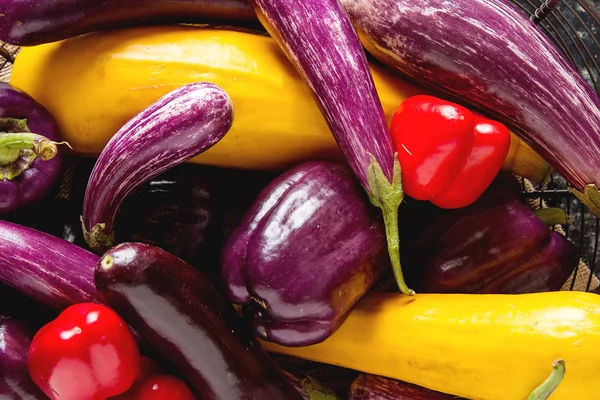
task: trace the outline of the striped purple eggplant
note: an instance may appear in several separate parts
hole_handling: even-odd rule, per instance
[[[342,0],[366,49],[378,59],[421,84],[439,90],[463,103],[480,109],[505,124],[516,133],[568,180],[573,190],[590,208],[596,215],[600,216],[600,194],[597,189],[600,184],[600,99],[578,72],[534,23],[506,0]]]
[[[230,21],[238,23],[254,22],[256,18],[250,6],[243,0],[69,0],[54,0],[41,3],[36,0],[0,0],[0,40],[14,45],[29,46],[56,41],[94,31],[134,25],[163,24],[182,22],[225,22]]]
[[[348,400],[450,400],[454,399],[458,400],[459,398],[451,395],[438,392],[405,382],[385,377],[363,373],[358,376],[352,383],[349,392]]]
[[[95,267],[98,260],[97,256],[73,244],[61,239],[33,229],[9,222],[0,220],[0,282],[28,296],[51,309],[59,311],[75,303],[88,302],[100,302],[93,280]]]
[[[6,214],[14,212],[39,201],[45,197],[56,182],[62,170],[62,154],[58,153],[56,140],[59,140],[58,127],[53,117],[46,109],[27,94],[10,86],[6,83],[0,82],[0,214]]]
[[[385,116],[369,70],[366,56],[350,20],[339,0],[250,0],[260,21],[275,39],[312,90],[319,106],[331,130],[349,165],[368,194],[373,204],[382,209],[391,261],[398,286],[403,293],[415,294],[405,283],[400,264],[398,227],[398,208],[403,199],[400,166],[394,152]]]
[[[0,399],[7,400],[44,400],[48,398],[36,385],[31,379],[28,368],[28,354],[29,346],[33,337],[33,333],[29,328],[19,321],[10,317],[0,316]]]
[[[128,194],[145,182],[165,171],[184,162],[208,149],[221,140],[229,130],[233,121],[233,108],[231,100],[227,93],[213,83],[201,82],[183,86],[167,94],[133,118],[112,137],[98,158],[90,176],[84,199],[82,222],[86,242],[95,252],[102,252],[114,245],[114,223],[119,207]]]

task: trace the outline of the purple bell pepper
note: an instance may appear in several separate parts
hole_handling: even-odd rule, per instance
[[[385,230],[377,210],[370,203],[350,169],[343,165],[328,162],[315,161],[304,163],[280,175],[263,190],[242,221],[230,235],[223,249],[221,263],[221,274],[228,297],[235,303],[244,304],[244,313],[251,323],[256,335],[265,340],[288,346],[305,346],[323,341],[339,327],[352,307],[379,278],[386,269],[391,270],[387,253]]]
[[[45,196],[56,182],[62,169],[62,155],[58,153],[56,141],[60,140],[57,125],[53,117],[46,109],[27,94],[5,83],[0,83],[0,215],[14,212],[40,200]]]

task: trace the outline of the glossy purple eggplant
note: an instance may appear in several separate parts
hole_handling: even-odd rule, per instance
[[[0,0],[0,40],[14,45],[29,46],[56,41],[95,31],[136,25],[165,24],[181,22],[195,23],[210,22],[233,22],[237,24],[249,22],[256,26],[256,18],[252,9],[245,0],[69,0],[57,0],[41,3],[35,0]]]
[[[600,110],[600,98],[571,63],[542,31],[510,0],[341,0],[349,14],[365,48],[374,56],[384,63],[424,86],[444,92],[454,100],[479,109],[508,126],[569,181],[576,194],[600,217]]]
[[[417,285],[423,292],[446,293],[527,293],[559,290],[572,273],[579,260],[575,246],[560,233],[554,232],[523,202],[519,186],[515,178],[508,174],[501,174],[475,203],[462,209],[445,211],[428,225],[416,241],[411,260],[405,263],[411,268],[419,271],[421,283]]]
[[[82,222],[86,241],[93,250],[99,253],[114,245],[114,229],[115,219],[119,208],[125,197],[142,184],[170,168],[174,167],[207,150],[219,141],[229,130],[233,121],[233,107],[229,95],[216,85],[204,82],[185,85],[168,93],[133,118],[113,136],[99,156],[90,177],[84,199]]]
[[[33,332],[22,323],[10,317],[0,316],[0,399],[7,400],[44,400],[49,398],[37,387],[30,377],[28,367],[28,354],[29,346],[33,337]]]
[[[11,213],[37,202],[44,198],[57,181],[62,169],[62,156],[58,151],[56,141],[60,140],[58,128],[53,116],[41,105],[28,95],[4,82],[0,82],[0,215]]]
[[[368,374],[360,374],[352,383],[349,392],[348,400],[446,400],[459,399],[458,397],[434,391],[415,385],[397,380],[380,376]]]
[[[93,282],[94,270],[99,257],[73,244],[61,239],[33,229],[9,222],[0,220],[0,282],[26,295],[49,308],[59,311],[75,303],[90,302],[101,302]]]
[[[95,283],[104,300],[116,311],[159,353],[173,363],[191,386],[203,400],[298,400],[302,398],[265,352],[226,297],[216,289],[206,276],[184,261],[157,247],[138,243],[125,243],[112,248],[101,258],[95,273]]]
[[[391,138],[382,106],[376,91],[365,53],[348,16],[339,0],[249,0],[256,12],[259,19],[270,35],[274,38],[311,89],[336,141],[357,178],[367,192],[372,203],[382,210],[390,260],[396,281],[401,291],[406,294],[415,294],[405,283],[400,262],[398,222],[398,210],[403,198],[400,165],[393,149]]]
[[[256,335],[266,340],[289,346],[305,346],[323,341],[339,327],[352,307],[381,276],[389,265],[386,255],[385,231],[377,210],[370,203],[349,168],[341,164],[322,161],[314,161],[301,164],[285,172],[269,184],[261,193],[242,221],[231,234],[222,250],[221,267],[222,280],[229,298],[235,303],[248,305],[243,310],[251,322]]]

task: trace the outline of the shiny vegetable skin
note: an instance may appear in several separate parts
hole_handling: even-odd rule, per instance
[[[398,223],[398,208],[403,200],[403,195],[399,162],[394,151],[384,112],[375,87],[362,46],[347,14],[338,0],[249,0],[260,20],[271,36],[275,38],[290,60],[310,87],[334,137],[353,171],[374,205],[380,208],[383,214],[389,253],[395,278],[400,290],[406,294],[415,294],[405,283],[400,263]]]
[[[352,383],[349,392],[348,400],[450,400],[454,399],[458,400],[460,398],[446,394],[429,390],[425,388],[397,380],[375,375],[367,374],[360,374]]]
[[[98,256],[64,240],[33,229],[9,222],[0,220],[0,282],[25,294],[49,308],[59,311],[75,303],[88,302],[100,302],[94,283],[94,270],[98,260]]]
[[[496,294],[418,294],[412,297],[388,293],[374,293],[363,298],[351,312],[346,321],[336,333],[322,343],[305,347],[282,347],[269,342],[261,342],[266,350],[401,380],[431,389],[470,399],[492,400],[525,399],[548,375],[551,365],[558,359],[564,359],[568,370],[559,386],[549,399],[554,400],[597,400],[597,377],[600,371],[600,296],[594,293],[559,291],[555,292],[510,295]]]
[[[55,141],[61,140],[56,121],[47,109],[26,93],[13,87],[6,83],[0,81],[0,215],[14,212],[39,201],[49,192],[58,179],[62,170],[62,153],[57,150]],[[12,139],[12,150],[7,149],[8,139]],[[6,133],[12,133],[9,137]],[[16,154],[9,154],[16,151]]]
[[[34,0],[0,0],[0,40],[14,45],[29,46],[56,41],[95,31],[112,29],[118,27],[154,24],[165,24],[183,22],[207,22],[228,21],[240,23],[249,22],[255,24],[256,17],[251,8],[244,0],[136,0],[57,0],[41,5]]]
[[[572,273],[579,260],[575,245],[560,233],[550,231],[548,226],[538,218],[521,197],[520,185],[511,174],[501,174],[479,200],[467,207],[442,213],[434,220],[427,223],[410,252],[412,256],[406,263],[408,268],[421,274],[420,290],[430,293],[522,293],[552,291],[559,290]]]
[[[78,154],[98,155],[113,135],[131,118],[168,92],[184,84],[197,81],[199,76],[222,87],[231,96],[236,113],[232,128],[223,139],[210,149],[191,159],[192,163],[232,168],[279,171],[313,159],[329,159],[342,160],[343,156],[308,86],[290,63],[272,38],[228,29],[213,29],[185,26],[161,26],[157,27],[142,27],[94,33],[64,41],[21,49],[11,74],[11,82],[29,93],[48,108],[57,119],[63,136]],[[401,78],[384,66],[371,62],[370,69],[388,121],[399,105],[409,96],[426,93],[425,89]],[[544,180],[550,171],[549,166],[516,136],[512,134],[511,149],[503,167],[538,183]]]
[[[297,399],[301,398],[260,346],[230,303],[203,274],[189,264],[157,247],[136,243],[124,243],[111,249],[103,256],[96,269],[95,278],[96,285],[103,298],[115,310],[158,352],[173,363],[200,397],[207,400],[221,400]]]
[[[385,233],[381,219],[376,209],[372,207],[350,169],[343,164],[320,161],[305,162],[281,174],[262,191],[242,221],[232,233],[223,247],[221,261],[221,278],[230,300],[239,304],[248,304],[244,311],[256,334],[263,339],[290,346],[303,346],[318,343],[332,334],[343,322],[349,310],[378,280],[389,266],[386,249]]]
[[[213,83],[199,82],[183,86],[168,93],[128,122],[111,139],[98,158],[90,176],[84,199],[82,221],[86,241],[95,252],[101,252],[114,245],[114,223],[119,208],[125,197],[146,181],[206,150],[218,142],[230,129],[233,119],[233,106],[227,93]]]
[[[576,192],[596,215],[600,215],[600,195],[597,188],[600,184],[600,98],[567,59],[541,30],[511,3],[503,0],[427,0],[416,2],[409,0],[342,0],[366,49],[381,61],[423,85],[441,90],[462,102],[480,109],[487,114],[505,124],[522,138],[568,180]]]
[[[47,398],[44,394],[35,384],[32,380],[29,374],[27,361],[28,351],[33,335],[29,328],[14,318],[0,316],[0,363],[0,398],[4,400],[43,400]]]

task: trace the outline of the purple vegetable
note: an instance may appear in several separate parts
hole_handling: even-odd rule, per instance
[[[479,108],[517,133],[573,185],[573,190],[590,208],[596,215],[600,216],[600,195],[597,188],[600,184],[600,99],[582,77],[539,28],[509,2],[501,0],[361,0],[342,0],[366,49],[381,61],[423,85],[443,91],[460,102]]]
[[[28,296],[49,308],[59,311],[75,303],[88,302],[100,302],[93,280],[94,269],[98,259],[96,255],[66,241],[30,228],[4,221],[0,221],[0,282]]]
[[[138,243],[123,243],[109,250],[101,259],[95,273],[96,285],[104,300],[160,354],[171,362],[203,400],[293,400],[302,398],[268,356],[224,295],[218,291],[208,278],[193,266],[157,247]]]
[[[385,117],[368,65],[366,56],[348,16],[338,0],[250,0],[261,22],[278,43],[314,92],[318,104],[332,132],[348,163],[369,195],[373,204],[381,208],[383,213],[389,252],[395,277],[401,291],[406,294],[415,294],[405,284],[400,263],[398,225],[398,208],[402,201],[403,196],[399,163],[395,155]]]
[[[12,318],[0,316],[0,399],[7,400],[48,400],[47,396],[37,387],[30,377],[28,367],[28,352],[31,341],[33,337],[33,333],[22,323]]]
[[[116,215],[121,204],[127,195],[146,181],[212,147],[229,131],[233,120],[233,110],[231,100],[223,90],[212,83],[201,82],[183,86],[167,94],[133,118],[112,137],[100,155],[91,174],[85,194],[82,219],[85,238],[90,247],[97,252],[101,252],[114,245],[114,225]]]
[[[56,122],[50,113],[26,93],[12,87],[6,83],[0,82],[0,215],[10,213],[36,202],[42,199],[56,182],[62,169],[62,155],[57,153],[56,141],[60,139]]]
[[[242,221],[231,234],[222,251],[221,272],[224,286],[230,299],[239,304],[249,304],[244,311],[253,326],[255,334],[265,340],[288,346],[304,346],[318,343],[326,339],[342,324],[351,308],[379,278],[387,265],[385,232],[381,221],[349,168],[335,163],[315,161],[303,163],[279,176],[264,189]]]
[[[234,21],[241,22],[253,22],[256,18],[250,6],[243,0],[69,0],[56,0],[40,2],[36,0],[0,0],[0,40],[19,46],[29,46],[56,41],[94,31],[134,25],[165,24],[180,22]]]
[[[459,399],[458,397],[434,391],[415,385],[401,381],[385,377],[362,373],[352,383],[349,392],[348,400],[446,400]]]

